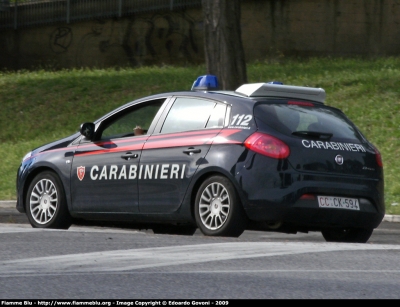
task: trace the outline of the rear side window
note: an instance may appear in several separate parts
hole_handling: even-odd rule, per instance
[[[362,137],[353,124],[339,111],[333,108],[322,106],[307,106],[284,104],[260,104],[255,107],[255,114],[257,119],[260,120],[272,128],[282,133],[289,135],[293,134],[295,132],[311,132],[332,134],[332,137],[343,139],[363,141]]]
[[[168,114],[162,128],[161,133],[169,133],[193,130],[197,130],[207,128],[215,128],[223,126],[226,110],[226,106],[210,100],[192,98],[179,97],[175,101]]]

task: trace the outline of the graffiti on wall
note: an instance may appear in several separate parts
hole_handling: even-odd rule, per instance
[[[50,46],[51,50],[55,53],[63,53],[68,51],[68,49],[72,42],[72,32],[71,28],[67,27],[59,27],[54,30],[50,36]]]
[[[143,19],[133,20],[130,34],[126,41],[127,45],[134,47],[133,54],[136,61],[144,62],[153,60],[162,61],[162,60],[172,62],[176,57],[183,61],[192,62],[199,52],[199,48],[195,39],[195,28],[196,22],[187,16],[183,15],[160,15],[158,14],[148,19]]]
[[[156,14],[148,18],[135,18],[120,20],[99,20],[95,21],[90,31],[82,36],[76,49],[75,61],[77,66],[102,67],[125,65],[129,65],[133,66],[157,63],[166,63],[185,62],[192,63],[199,55],[199,48],[195,38],[195,28],[198,23],[190,17],[184,14]]]
[[[75,62],[78,67],[103,67],[123,65],[123,62],[126,58],[125,52],[121,45],[121,42],[117,39],[119,38],[118,31],[118,22],[111,20],[99,20],[95,21],[91,28],[90,32],[86,33],[80,40],[76,49]]]

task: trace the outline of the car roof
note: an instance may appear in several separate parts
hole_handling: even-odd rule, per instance
[[[273,81],[269,82],[265,82],[244,84],[242,85],[234,91],[218,91],[228,95],[249,97],[270,98],[290,98],[307,100],[322,103],[324,103],[326,96],[325,90],[321,88],[310,87],[289,85],[285,85],[281,82],[277,81]],[[218,87],[218,80],[216,76],[212,75],[205,75],[197,78],[193,84],[191,89],[201,91],[205,90],[214,92]]]
[[[193,85],[191,90],[168,92],[147,96],[134,100],[123,105],[95,121],[97,122],[110,115],[133,105],[150,100],[162,99],[174,96],[181,96],[196,97],[208,99],[212,99],[229,104],[244,104],[247,106],[252,106],[257,102],[262,100],[279,98],[307,100],[323,104],[326,96],[325,91],[321,88],[308,87],[288,85],[284,85],[279,82],[271,82],[267,83],[254,83],[244,84],[234,91],[220,90],[216,90],[217,86],[216,85],[208,86],[201,86],[197,88]],[[209,77],[210,75],[198,77],[198,80],[204,77]]]

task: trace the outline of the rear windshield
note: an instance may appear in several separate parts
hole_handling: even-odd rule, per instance
[[[355,140],[362,141],[364,140],[361,134],[345,115],[336,109],[325,106],[309,106],[293,105],[280,103],[278,104],[260,104],[256,105],[254,114],[256,118],[276,130],[287,135],[313,132],[325,134],[331,137],[346,140]]]

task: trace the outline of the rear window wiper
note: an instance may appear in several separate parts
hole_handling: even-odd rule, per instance
[[[300,136],[308,138],[323,139],[329,139],[334,135],[331,133],[320,132],[314,131],[296,131],[291,134],[293,135]]]

